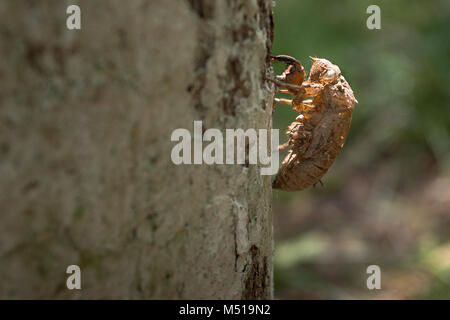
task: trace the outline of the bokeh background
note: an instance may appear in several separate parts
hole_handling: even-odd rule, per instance
[[[276,246],[275,255],[275,297],[281,299],[346,299],[350,298],[383,299],[450,299],[450,67],[450,2],[446,0],[420,1],[372,1],[278,0],[275,4],[274,15],[275,29],[273,53],[291,55],[299,59],[308,71],[311,64],[309,56],[324,57],[338,65],[353,89],[358,100],[349,136],[343,151],[322,181],[324,185],[296,193],[274,192],[274,207]],[[278,105],[274,118],[274,126],[284,132],[297,115],[288,106]],[[381,267],[381,290],[368,290],[366,286],[366,267],[372,263]],[[366,28],[367,6],[377,4],[381,9],[381,30],[370,30]],[[278,75],[283,69],[283,64],[273,64]],[[287,138],[281,133],[281,144]]]

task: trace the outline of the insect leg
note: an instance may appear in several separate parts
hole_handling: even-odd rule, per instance
[[[306,99],[308,100],[303,100],[302,103],[304,106],[310,107],[314,107],[313,102],[313,100],[311,99]]]
[[[293,57],[285,55],[278,55],[276,56],[271,56],[272,61],[279,61],[284,63],[287,67],[281,75],[276,76],[276,80],[289,84],[294,85],[301,86],[304,80],[305,76],[305,72],[303,67],[301,63]],[[298,89],[294,88],[291,88],[284,86],[287,89],[292,92],[291,94],[295,95]]]
[[[283,144],[278,146],[278,151],[281,151],[287,148],[288,146],[289,148],[289,142],[287,142]]]
[[[292,92],[286,89],[279,89],[278,92],[287,94],[294,95]]]
[[[315,107],[313,103],[313,100],[302,100],[299,103],[297,99],[294,99],[293,104],[293,109],[296,111],[301,113],[308,109],[313,108]]]
[[[293,101],[288,99],[280,98],[275,98],[275,100],[274,98],[275,102],[284,104],[288,105],[292,105]]]
[[[292,151],[287,161],[288,164],[291,169],[294,165],[297,159],[302,158],[304,154],[307,150],[310,144],[311,138],[311,133],[305,130],[297,131],[293,133],[291,129],[291,133],[289,134],[290,138],[289,142],[291,143],[292,147]]]
[[[290,89],[296,91],[302,89],[302,86],[292,84],[281,81],[276,79],[267,78],[265,79],[272,82],[276,85],[283,88]]]
[[[289,154],[289,159],[288,157],[287,163],[289,164],[289,168],[292,168],[294,164],[294,163],[299,156],[299,154],[297,153],[295,153],[291,151]]]
[[[319,181],[313,184],[314,189],[317,183],[320,183],[322,187],[324,186],[323,182],[321,180],[320,178]]]

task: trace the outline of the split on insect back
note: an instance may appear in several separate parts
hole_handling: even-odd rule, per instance
[[[326,173],[343,147],[345,141],[349,131],[354,106],[357,101],[350,86],[342,75],[338,66],[325,59],[311,58],[313,62],[308,79],[305,81],[305,72],[301,63],[294,58],[286,55],[271,56],[273,61],[280,61],[287,65],[285,71],[274,79],[267,79],[275,84],[278,92],[290,94],[293,98],[289,99],[275,98],[275,102],[289,105],[300,114],[287,129],[288,142],[283,145],[279,146],[279,151],[289,147],[289,152],[283,161],[272,185],[274,189],[278,189],[286,191],[299,191],[317,183]]]

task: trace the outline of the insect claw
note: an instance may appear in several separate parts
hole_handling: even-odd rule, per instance
[[[272,61],[280,61],[284,63],[289,65],[298,64],[302,65],[301,64],[298,60],[290,56],[286,55],[279,55],[275,56],[271,56]]]
[[[319,181],[313,184],[314,189],[315,188],[317,183],[320,183],[323,188],[324,185],[323,183],[320,178]]]

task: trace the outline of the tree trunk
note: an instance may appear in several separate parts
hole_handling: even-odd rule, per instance
[[[74,1],[47,0],[43,1],[1,1],[0,6],[0,41],[2,85],[0,89],[0,298],[166,298],[209,299],[272,298],[272,229],[270,176],[262,176],[259,165],[175,165],[171,160],[171,133],[178,128],[185,128],[192,132],[194,120],[202,120],[205,128],[271,128],[272,97],[264,80],[269,64],[269,56],[272,40],[272,0],[234,1],[186,0],[149,1],[132,0]],[[81,30],[68,30],[66,8],[73,3],[81,7]],[[81,268],[81,290],[68,290],[66,268],[74,264]]]

